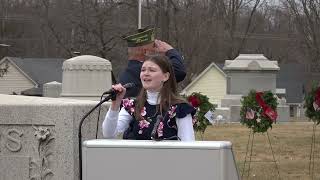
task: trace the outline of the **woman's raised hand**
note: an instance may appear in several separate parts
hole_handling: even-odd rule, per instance
[[[112,89],[113,89],[117,92],[116,95],[116,99],[113,101],[112,102],[111,109],[114,110],[118,110],[121,104],[121,102],[124,97],[126,93],[126,88],[123,87],[122,84],[114,84],[116,85],[112,85]]]

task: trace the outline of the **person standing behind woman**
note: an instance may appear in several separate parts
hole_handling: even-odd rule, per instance
[[[141,69],[140,76],[142,87],[140,93],[136,99],[123,99],[126,93],[126,89],[120,84],[113,85],[112,88],[118,92],[116,99],[112,103],[102,125],[103,135],[106,138],[113,138],[122,133],[124,133],[123,138],[128,139],[145,140],[156,139],[160,140],[165,139],[178,139],[184,141],[194,141],[195,139],[192,120],[196,110],[181,97],[177,94],[177,85],[172,67],[167,56],[153,56],[144,61]],[[122,106],[120,110],[121,103]]]
[[[175,75],[176,81],[179,82],[183,81],[186,76],[185,68],[183,62],[183,58],[181,54],[169,44],[163,41],[155,39],[155,28],[143,28],[145,29],[140,29],[132,34],[123,37],[123,39],[127,41],[128,49],[128,62],[127,66],[120,74],[119,78],[119,82],[123,85],[127,83],[134,83],[135,87],[128,89],[126,93],[125,97],[136,97],[139,93],[142,86],[139,76],[141,69],[144,60],[148,58],[148,55],[157,54],[168,56],[170,64],[172,64]]]

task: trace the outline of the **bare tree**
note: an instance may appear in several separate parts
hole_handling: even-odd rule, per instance
[[[48,31],[54,38],[59,48],[63,51],[66,56],[72,56],[74,51],[79,51],[83,54],[94,54],[105,58],[109,52],[116,46],[123,28],[121,28],[121,24],[119,24],[118,19],[120,6],[129,4],[121,1],[100,1],[96,0],[64,1],[58,0],[52,1],[44,0],[40,0],[40,5],[38,8],[38,15],[41,19],[42,25],[46,28],[42,30],[44,32]]]
[[[142,0],[142,26],[153,26],[157,27],[156,37],[169,42],[183,54],[188,73],[186,80],[183,85],[188,84],[194,76],[198,74],[212,62],[221,63],[228,59],[233,59],[240,53],[263,53],[268,57],[284,62],[298,61],[298,59],[308,59],[314,63],[319,57],[319,0],[283,0],[284,6],[269,0]],[[68,58],[73,56],[73,51],[100,56],[118,62],[113,64],[116,74],[126,64],[126,43],[121,40],[121,36],[137,29],[137,0],[34,0],[30,1],[12,0],[0,0],[0,43],[5,43],[13,45],[14,51],[25,56],[52,57],[61,57]]]
[[[309,58],[312,63],[316,63],[319,64],[320,62],[320,28],[319,30],[320,24],[320,1],[318,0],[286,0],[286,2],[288,6],[293,14],[295,18],[296,28],[299,32],[300,33],[305,46],[307,49],[309,53]]]
[[[258,8],[262,3],[260,0],[220,0],[217,5],[221,15],[224,19],[226,36],[228,41],[228,48],[227,57],[231,59],[235,58],[245,47],[246,40],[250,33],[254,32],[253,23],[257,23],[254,20],[256,12]]]
[[[308,89],[310,88],[314,79],[320,80],[319,72],[320,66],[320,31],[319,27],[320,27],[320,0],[286,0],[284,3],[290,10],[294,17],[295,25],[296,30],[299,32],[299,37],[301,41],[300,46],[305,52],[305,61],[303,62],[306,66],[306,72],[307,72],[306,76],[308,80],[306,87]]]

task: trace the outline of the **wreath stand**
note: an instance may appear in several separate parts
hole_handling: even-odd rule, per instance
[[[269,161],[252,161],[252,153],[254,144],[254,140],[255,132],[252,131],[254,130],[250,130],[249,135],[248,142],[246,148],[246,153],[243,167],[241,175],[241,179],[243,179],[245,175],[246,167],[247,165],[247,172],[246,179],[250,179],[249,178],[251,167],[251,162],[269,162],[274,163],[276,171],[280,180],[280,174],[276,159],[275,158],[274,152],[272,147],[268,131],[267,130],[266,134],[268,141],[270,149],[272,153],[273,160]],[[264,132],[263,135],[265,136]],[[250,152],[250,154],[247,153]]]
[[[316,144],[316,128],[317,124],[318,123],[314,122],[313,127],[312,136],[311,149],[309,159],[309,175],[311,176],[311,180],[312,179],[316,178],[314,176],[314,164]]]

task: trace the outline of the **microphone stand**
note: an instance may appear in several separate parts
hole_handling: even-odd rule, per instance
[[[84,115],[80,121],[78,134],[78,138],[79,142],[78,141],[79,151],[79,172],[80,180],[82,180],[82,132],[81,134],[82,130],[81,129],[84,121],[95,109],[105,102],[111,99],[112,100],[114,100],[116,97],[116,93],[113,93],[109,94],[106,98],[102,100],[94,107],[88,112]]]

